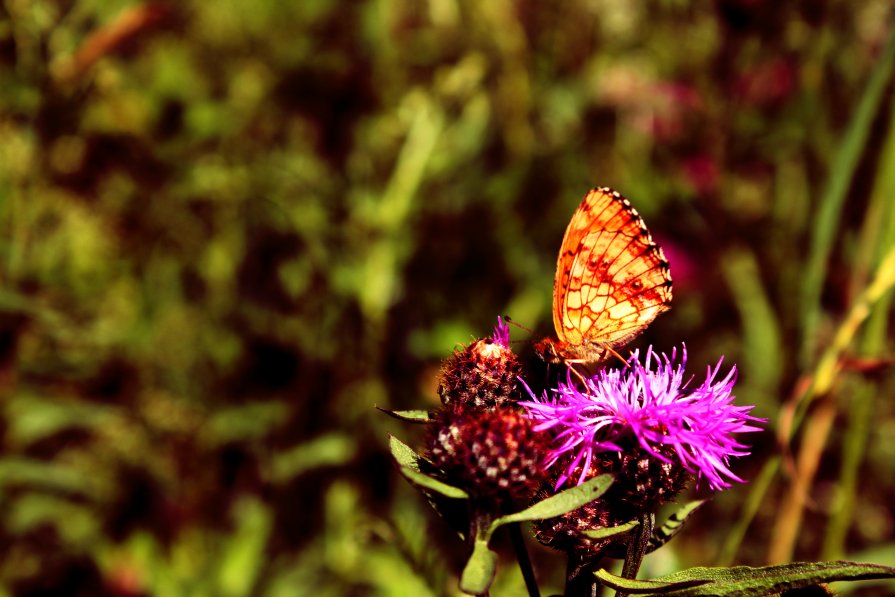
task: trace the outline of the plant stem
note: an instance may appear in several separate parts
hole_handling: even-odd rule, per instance
[[[644,513],[639,519],[641,524],[633,529],[630,538],[627,548],[627,552],[621,576],[627,579],[632,579],[636,578],[638,572],[644,556],[646,552],[655,522],[655,517],[653,513]],[[624,597],[627,593],[617,591],[617,597]]]
[[[517,560],[528,592],[529,597],[541,597],[530,559],[525,545],[519,522],[507,525],[510,536],[516,555]]]

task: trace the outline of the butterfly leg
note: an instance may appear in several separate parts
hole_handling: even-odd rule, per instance
[[[628,360],[621,356],[619,353],[609,346],[604,346],[605,350],[616,357],[627,367],[629,366]]]
[[[566,360],[565,363],[571,373],[578,377],[579,380],[581,381],[585,391],[589,393],[589,389],[585,377],[572,365],[577,364],[582,364],[587,361],[581,360]]]

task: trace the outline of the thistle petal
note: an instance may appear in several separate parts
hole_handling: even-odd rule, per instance
[[[735,364],[725,375],[720,376],[723,357],[713,366],[708,366],[705,379],[696,387],[691,387],[692,376],[685,380],[686,346],[679,353],[675,348],[669,356],[657,353],[650,347],[641,363],[639,351],[633,352],[626,369],[603,370],[586,380],[584,389],[579,388],[569,374],[566,381],[539,397],[523,384],[532,400],[520,403],[539,430],[553,429],[555,442],[545,462],[551,465],[566,457],[567,467],[559,477],[557,488],[574,476],[577,468],[583,467],[576,482],[584,480],[596,453],[619,450],[619,439],[632,434],[644,450],[663,462],[671,462],[659,448],[667,446],[671,447],[679,465],[716,490],[729,487],[733,481],[744,482],[729,467],[730,458],[749,455],[748,446],[735,440],[733,434],[761,431],[753,423],[767,421],[748,414],[754,406],[734,406],[733,388],[737,375]]]

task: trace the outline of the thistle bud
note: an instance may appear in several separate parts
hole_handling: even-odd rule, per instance
[[[484,410],[498,408],[513,404],[520,398],[517,381],[522,369],[520,361],[510,348],[508,339],[509,333],[505,323],[500,321],[493,336],[476,341],[454,353],[443,365],[439,382],[439,394],[444,406]]]
[[[444,409],[431,424],[426,442],[429,459],[443,474],[448,483],[462,488],[479,500],[493,502],[520,501],[531,497],[544,482],[547,474],[541,463],[548,446],[548,435],[534,430],[532,421],[513,409],[500,408],[478,412],[467,409]]]

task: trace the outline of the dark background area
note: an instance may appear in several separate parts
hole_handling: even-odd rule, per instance
[[[699,565],[844,558],[895,565],[895,402],[893,398],[891,298],[891,283],[895,237],[895,150],[890,2],[723,0],[713,2],[578,0],[551,3],[520,0],[157,2],[37,0],[4,2],[0,16],[0,584],[8,594],[155,595],[453,594],[465,549],[396,472],[386,451],[389,432],[413,444],[420,434],[373,409],[435,408],[438,365],[459,344],[487,334],[502,313],[537,331],[513,330],[514,348],[530,357],[530,342],[550,333],[555,255],[571,213],[590,186],[609,185],[630,198],[669,258],[675,283],[673,308],[632,345],[667,351],[686,342],[694,375],[723,355],[741,370],[736,399],[770,421],[734,470],[751,481],[719,494],[671,544],[646,560],[645,575]],[[564,564],[557,554],[531,546],[546,590],[560,591]],[[517,594],[522,581],[507,559],[491,594]],[[881,585],[838,585],[838,589],[885,592]],[[852,317],[863,300],[871,310],[868,320]]]

